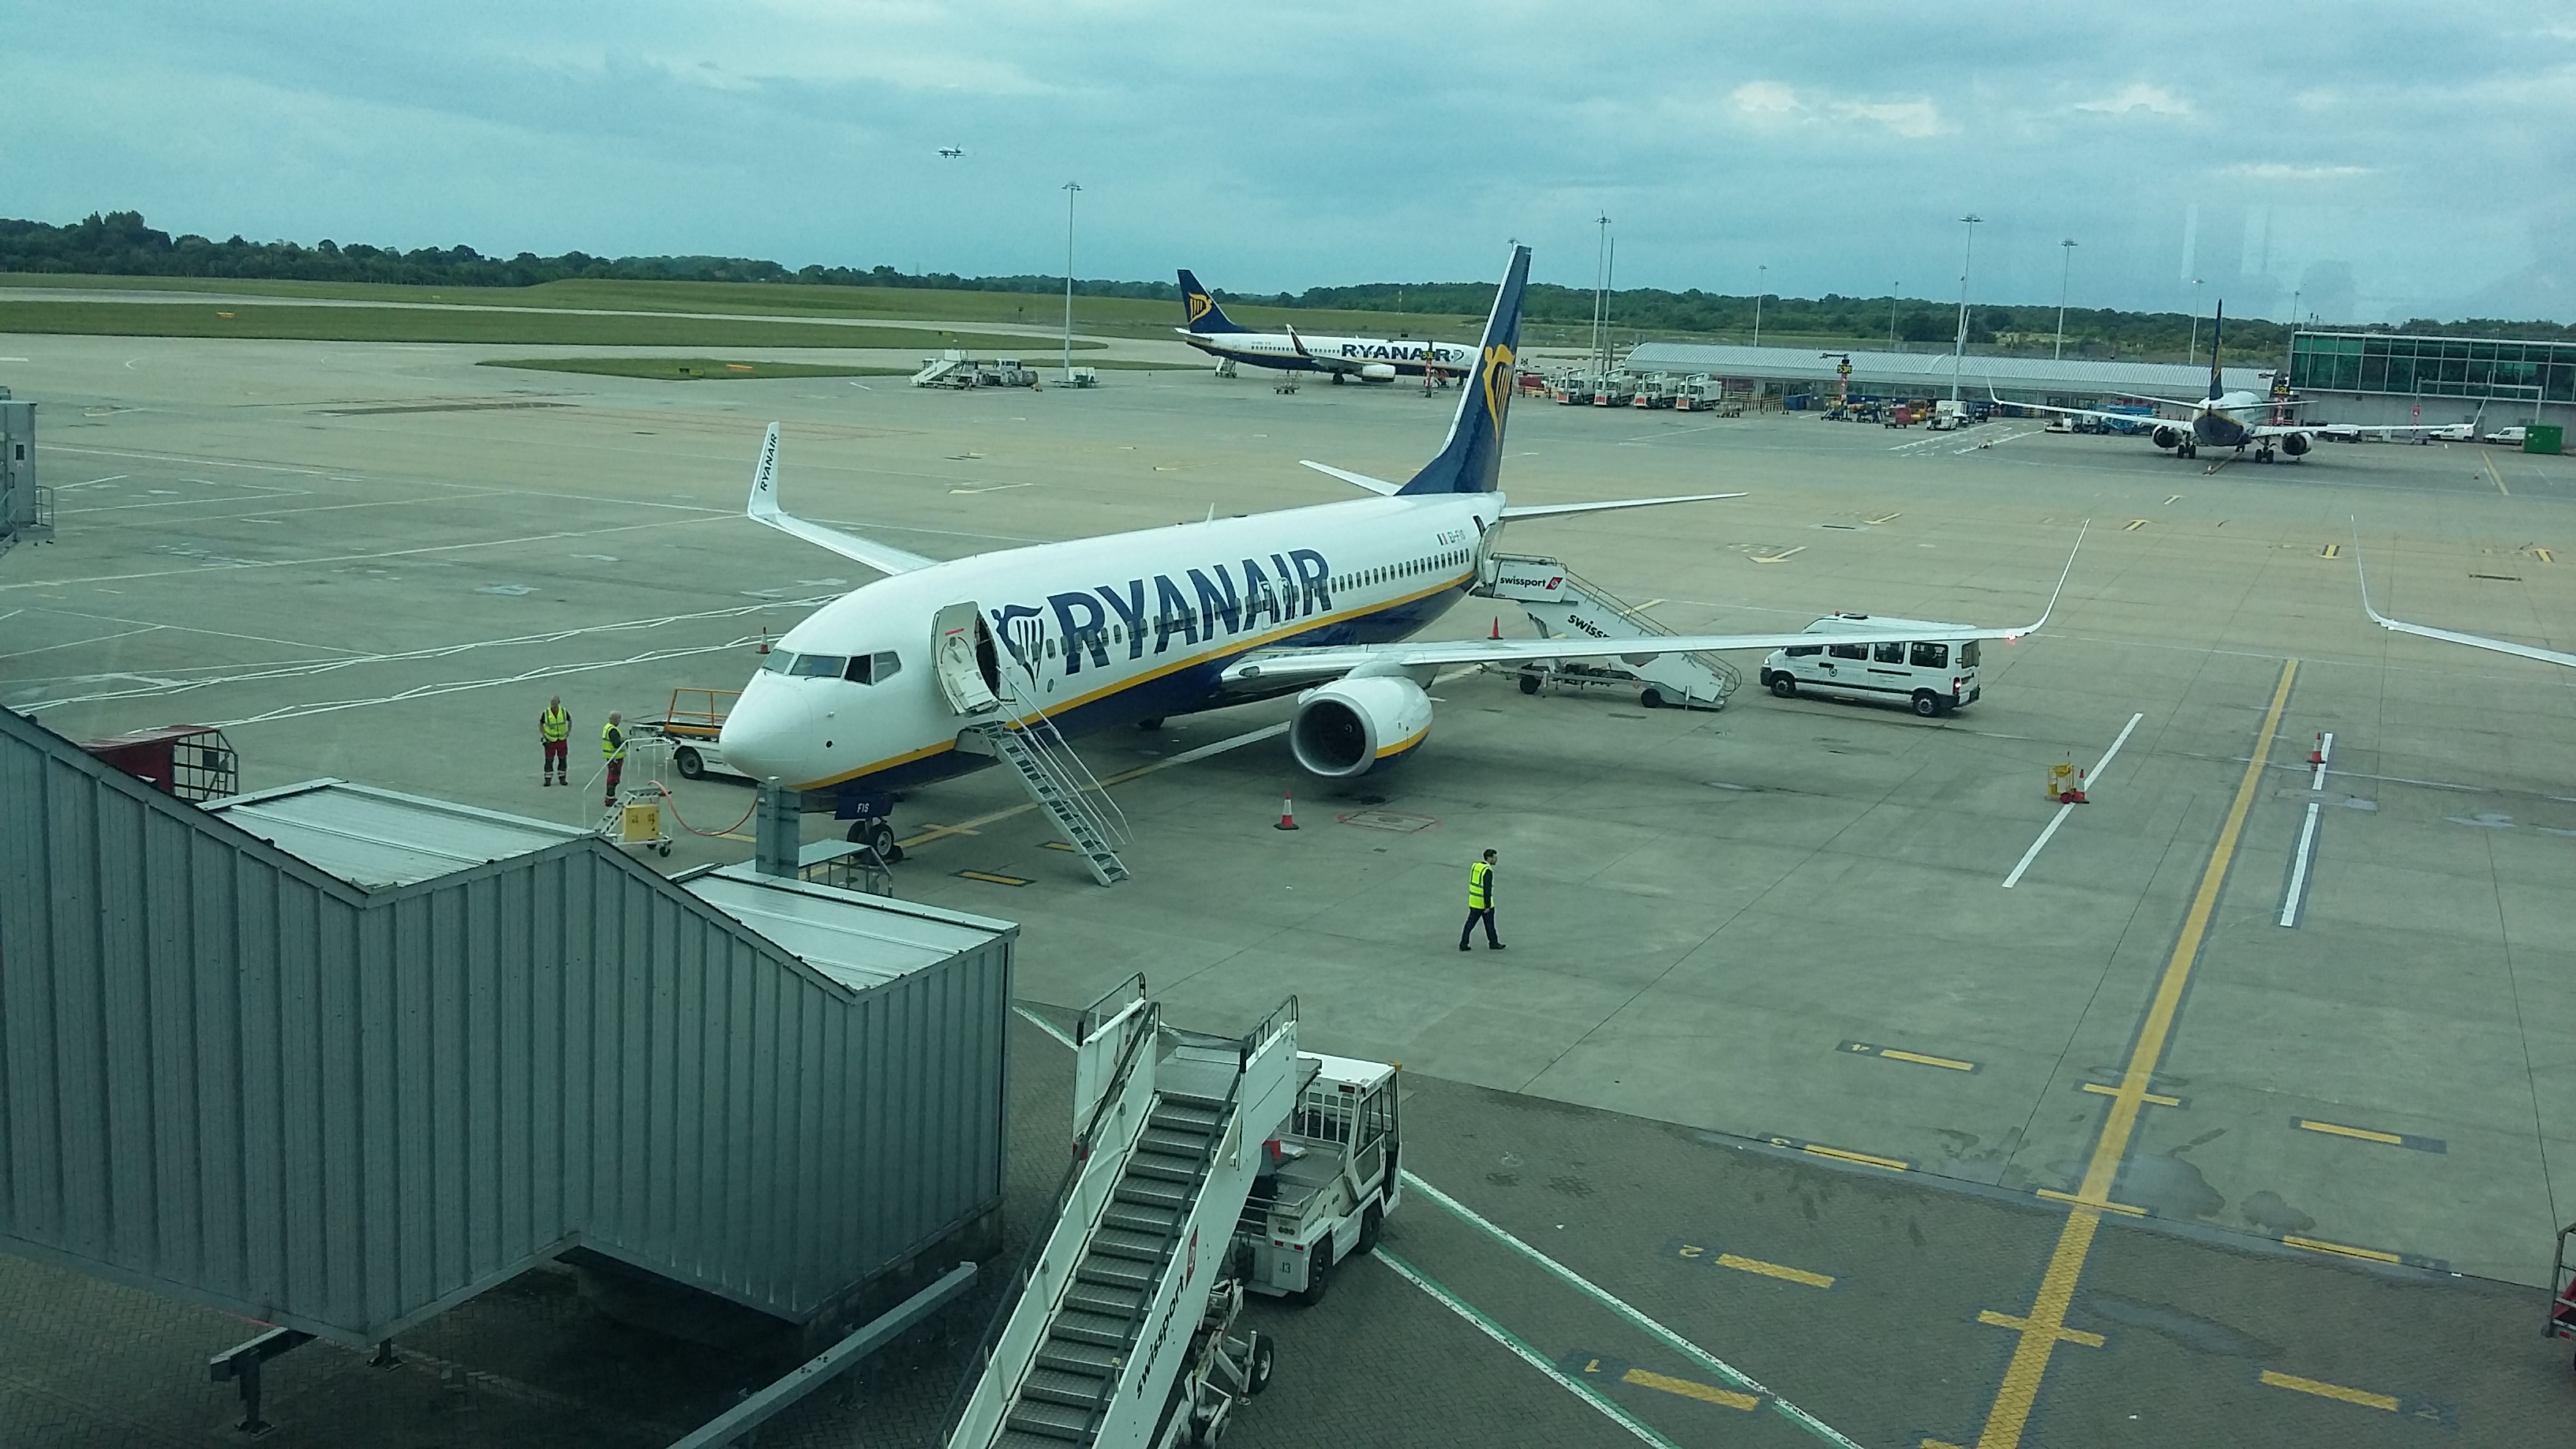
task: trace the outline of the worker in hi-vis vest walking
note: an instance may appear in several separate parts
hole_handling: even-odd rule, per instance
[[[540,715],[541,759],[541,786],[569,785],[567,758],[571,721],[558,696],[550,699],[549,706]]]
[[[614,807],[626,757],[627,741],[621,729],[622,714],[611,711],[603,728],[601,746],[606,768],[603,807]]]
[[[1469,936],[1481,918],[1490,949],[1506,949],[1497,937],[1494,916],[1494,876],[1497,851],[1487,848],[1479,860],[1471,865],[1468,895],[1468,914],[1462,930],[1458,949],[1463,952],[1470,950]]]

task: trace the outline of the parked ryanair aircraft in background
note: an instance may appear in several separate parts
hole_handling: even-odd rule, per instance
[[[2201,446],[2232,449],[2239,458],[2250,445],[2257,463],[2273,463],[2279,454],[2295,461],[2307,454],[2329,425],[2262,421],[2260,416],[2298,405],[2246,390],[2225,392],[2221,381],[2220,340],[2223,325],[2223,301],[2217,307],[2211,332],[2212,349],[2207,396],[2197,402],[2139,396],[2144,401],[2185,411],[2186,418],[2143,420],[2135,415],[2035,404],[2016,404],[2025,409],[2113,422],[2125,429],[2143,423],[2153,445],[2183,458],[2195,458]],[[2454,425],[2405,425],[2377,429],[2387,433],[2431,433]]]
[[[1335,384],[1355,377],[1365,381],[1389,381],[1401,376],[1422,376],[1429,370],[1459,378],[1474,367],[1477,353],[1465,344],[1420,340],[1347,337],[1305,337],[1292,328],[1280,333],[1255,332],[1231,321],[1191,271],[1178,271],[1186,324],[1177,330],[1189,344],[1219,359],[1275,369],[1328,373]]]
[[[984,766],[994,723],[1075,733],[1291,694],[1299,699],[1287,736],[1296,762],[1321,777],[1353,777],[1401,758],[1425,742],[1434,709],[1425,687],[1443,666],[1867,642],[1899,637],[1879,628],[1740,635],[1657,635],[1606,640],[1495,638],[1406,642],[1497,569],[1492,557],[1508,521],[1744,496],[1736,493],[1550,505],[1510,506],[1497,487],[1529,252],[1515,247],[1442,451],[1403,484],[1309,462],[1374,497],[934,561],[782,513],[776,494],[778,431],[772,424],[753,477],[749,516],[890,575],[826,605],[787,632],[723,724],[720,749],[732,769],[794,789],[856,796]],[[1963,630],[1944,638],[2012,639],[2040,628],[2040,620],[2012,628]]]

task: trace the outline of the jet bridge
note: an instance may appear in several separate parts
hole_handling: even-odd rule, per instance
[[[1543,637],[1636,638],[1675,634],[1675,630],[1569,570],[1561,561],[1544,557],[1498,553],[1491,556],[1491,581],[1477,586],[1476,594],[1519,603]],[[1522,691],[1533,695],[1547,688],[1606,688],[1637,691],[1643,706],[1721,709],[1742,680],[1739,672],[1719,655],[1703,652],[1644,655],[1542,663],[1518,668]]]
[[[1075,1089],[1077,1136],[1059,1221],[1033,1262],[1021,1269],[1022,1294],[998,1335],[949,1442],[950,1449],[1053,1449],[1213,1441],[1237,1403],[1267,1379],[1267,1356],[1256,1343],[1227,1335],[1241,1293],[1230,1272],[1235,1229],[1263,1162],[1265,1145],[1294,1105],[1300,1067],[1293,996],[1241,1039],[1208,1038],[1165,1029],[1139,975],[1121,988],[1125,1003],[1102,1018],[1100,1002],[1080,1018]]]

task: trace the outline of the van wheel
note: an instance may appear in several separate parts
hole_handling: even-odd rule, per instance
[[[1523,672],[1518,677],[1520,691],[1525,695],[1536,695],[1540,692],[1541,681],[1535,673]]]
[[[1912,711],[1921,717],[1930,718],[1940,713],[1940,699],[1928,691],[1918,691],[1912,696]]]
[[[1664,697],[1658,689],[1648,688],[1642,692],[1639,701],[1642,708],[1650,710],[1661,708],[1665,705]]]
[[[1794,676],[1785,672],[1775,673],[1769,682],[1771,692],[1777,697],[1785,699],[1797,697],[1797,682]]]

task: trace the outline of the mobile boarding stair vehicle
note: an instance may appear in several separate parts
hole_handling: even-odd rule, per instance
[[[1298,1053],[1293,996],[1242,1038],[1209,1037],[1166,1028],[1138,973],[1077,1018],[1075,1155],[1054,1229],[1020,1269],[1021,1295],[996,1333],[949,1441],[950,1449],[1152,1449],[1217,1443],[1241,1405],[1268,1385],[1275,1357],[1270,1340],[1234,1329],[1247,1287],[1319,1297],[1336,1240],[1356,1252],[1363,1233],[1372,1247],[1396,1176],[1395,1067]],[[1257,1243],[1238,1235],[1240,1223],[1261,1225]],[[1261,1254],[1295,1259],[1290,1272]]]
[[[1633,638],[1674,634],[1674,630],[1570,571],[1559,559],[1498,553],[1492,555],[1489,576],[1476,587],[1475,594],[1519,603],[1543,637]],[[1548,689],[1594,688],[1636,691],[1640,706],[1721,709],[1742,680],[1739,672],[1716,653],[1670,654],[1543,662],[1517,668],[1521,692],[1534,695]]]

